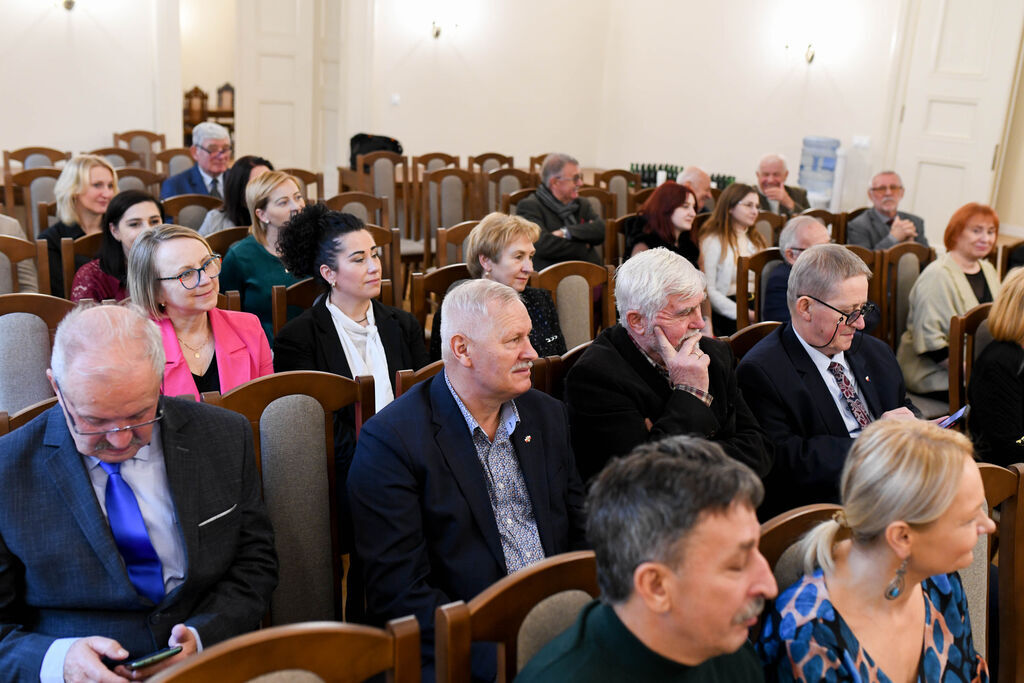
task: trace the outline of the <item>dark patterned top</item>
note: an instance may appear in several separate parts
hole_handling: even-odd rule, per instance
[[[819,568],[813,575],[803,577],[779,596],[767,613],[761,637],[756,645],[768,681],[849,681],[889,683],[891,679],[878,667],[831,603],[822,572]],[[917,681],[927,683],[942,681],[987,682],[989,678],[986,662],[974,649],[967,603],[959,575],[953,574],[931,576],[922,583],[925,605],[925,633],[923,650],[919,665]]]
[[[121,301],[128,297],[128,292],[125,286],[115,277],[104,272],[100,266],[99,259],[90,261],[77,270],[73,279],[70,300],[76,302],[85,299],[93,299],[97,304],[107,299]]]

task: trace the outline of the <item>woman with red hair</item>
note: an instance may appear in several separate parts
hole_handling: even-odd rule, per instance
[[[951,318],[965,313],[981,303],[991,302],[998,293],[1000,285],[997,269],[985,259],[995,246],[999,227],[999,217],[991,207],[971,202],[958,209],[951,218],[944,234],[944,243],[948,252],[922,270],[910,293],[907,325],[899,344],[897,356],[909,391],[943,401],[948,401],[948,377],[949,333]]]
[[[694,193],[688,186],[669,181],[659,186],[641,207],[634,218],[628,219],[625,229],[626,245],[624,260],[642,251],[653,248],[664,247],[678,253],[698,267],[699,249],[691,237],[691,229],[696,213],[696,198]]]

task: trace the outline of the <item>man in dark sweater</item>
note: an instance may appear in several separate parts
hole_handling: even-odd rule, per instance
[[[574,624],[540,651],[515,679],[525,683],[567,681],[751,682],[764,680],[762,668],[747,639],[747,629],[755,624],[766,600],[777,595],[777,585],[767,562],[758,550],[759,528],[755,510],[764,492],[759,478],[751,469],[727,456],[718,445],[695,437],[677,436],[637,447],[630,456],[612,462],[595,481],[587,500],[587,538],[595,550],[601,599],[585,606]]]

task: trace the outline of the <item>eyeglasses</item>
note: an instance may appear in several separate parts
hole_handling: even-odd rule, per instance
[[[208,155],[216,157],[216,156],[229,155],[233,152],[233,146],[219,147],[212,147],[208,148],[197,145],[195,146],[207,153]]]
[[[104,430],[86,431],[79,429],[70,408],[70,403],[64,396],[59,384],[57,384],[57,391],[66,407],[65,411],[69,419],[72,430],[77,434],[84,437],[104,436],[124,432],[138,430],[153,424],[162,420],[164,414],[162,402],[158,402],[157,411],[155,417],[149,420],[136,424]]]
[[[892,184],[888,185],[882,185],[869,188],[871,192],[876,193],[886,193],[884,192],[896,193],[903,190],[903,185]]]
[[[838,322],[845,322],[846,326],[851,326],[858,320],[876,310],[876,306],[869,302],[857,309],[848,313],[840,310],[813,296],[804,294],[798,296],[805,296],[815,301],[840,314],[844,318]]]
[[[738,206],[750,209],[759,209],[759,204],[751,202],[740,202],[735,206]]]
[[[201,282],[201,273],[205,272],[208,278],[212,279],[218,276],[221,271],[221,255],[214,253],[198,268],[190,268],[175,276],[157,278],[157,281],[178,280],[185,289],[190,290],[195,289]]]
[[[570,177],[566,177],[558,176],[555,177],[556,180],[565,181],[570,181],[574,183],[582,183],[583,179],[582,174],[577,174]]]

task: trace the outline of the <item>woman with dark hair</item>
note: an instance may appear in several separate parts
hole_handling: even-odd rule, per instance
[[[746,184],[734,183],[726,188],[716,202],[711,218],[705,223],[700,232],[701,267],[707,279],[708,297],[711,303],[713,326],[716,335],[725,336],[736,332],[736,302],[738,296],[748,300],[748,292],[736,292],[737,259],[741,256],[750,256],[769,245],[756,228],[756,221],[759,210],[759,197],[756,189]]]
[[[72,284],[71,301],[76,302],[86,298],[98,302],[108,299],[120,301],[128,297],[127,280],[127,258],[132,246],[139,235],[162,224],[162,204],[149,193],[139,190],[127,190],[118,194],[110,201],[102,218],[103,235],[98,259],[91,260],[76,271]]]
[[[672,181],[667,181],[658,187],[638,211],[636,216],[627,220],[625,228],[626,239],[624,260],[642,251],[663,246],[681,255],[697,267],[700,253],[691,233],[692,224],[696,215],[696,196],[690,188]]]
[[[209,211],[199,229],[199,233],[205,236],[232,227],[250,225],[250,214],[246,201],[246,187],[250,181],[265,173],[274,170],[273,165],[262,157],[247,155],[236,160],[224,175],[224,202],[221,208]]]

